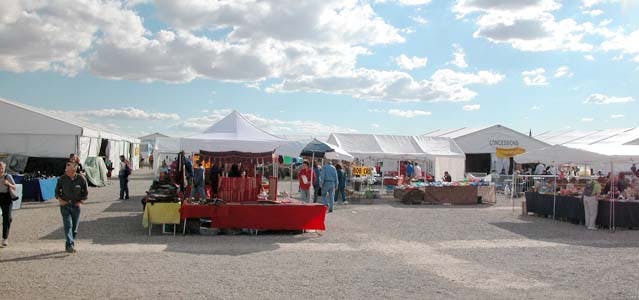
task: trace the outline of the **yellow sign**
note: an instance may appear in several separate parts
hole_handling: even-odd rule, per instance
[[[496,148],[496,156],[499,158],[507,158],[522,154],[526,152],[524,148],[518,147],[514,148]]]
[[[353,175],[362,176],[370,175],[371,173],[371,169],[370,167],[360,166],[353,166],[352,169],[352,173]]]
[[[134,150],[134,156],[137,156],[135,157],[139,156],[140,152],[140,150],[139,145],[135,145]]]

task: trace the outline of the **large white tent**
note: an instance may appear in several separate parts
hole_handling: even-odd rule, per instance
[[[447,138],[392,135],[358,134],[342,133],[331,133],[328,138],[328,142],[338,146],[360,160],[393,161],[406,160],[429,161],[433,163],[431,173],[438,177],[442,176],[444,171],[449,171],[455,180],[460,180],[464,178],[464,163],[465,157],[463,152],[453,139]]]
[[[78,153],[83,163],[87,157],[95,157],[99,155],[101,147],[105,147],[109,159],[114,162],[115,173],[119,170],[119,155],[123,155],[132,161],[134,167],[138,165],[139,140],[129,136],[115,134],[97,127],[84,124],[71,118],[65,118],[57,114],[0,98],[0,149],[0,153],[17,154],[35,157],[62,158],[67,157],[71,153]]]
[[[631,162],[635,161],[639,161],[639,128],[623,128],[619,129],[587,130],[588,131],[574,129],[570,130],[552,131],[543,132],[534,137],[553,145],[561,145],[572,148],[585,150],[609,156],[614,156],[613,160],[619,161],[626,160]]]
[[[215,152],[232,151],[237,151],[258,153],[263,152],[275,151],[276,154],[294,157],[299,156],[301,150],[305,145],[302,143],[288,140],[271,134],[259,128],[248,120],[237,111],[233,111],[223,119],[214,124],[203,132],[203,133],[181,138],[173,138],[157,137],[156,142],[155,151],[158,155],[154,163],[156,169],[161,161],[170,154],[174,154],[184,150],[187,153],[196,153],[202,150]]]
[[[488,173],[491,169],[499,171],[503,168],[507,170],[510,168],[510,160],[497,157],[496,152],[498,148],[522,148],[526,151],[547,147],[549,144],[501,125],[496,125],[492,126],[475,128],[442,129],[429,132],[423,136],[447,137],[454,139],[466,155],[466,170],[470,172],[476,172],[480,171]]]
[[[605,155],[583,150],[566,147],[559,145],[555,145],[528,151],[523,154],[515,156],[514,158],[517,163],[535,163],[540,162],[548,164],[549,163],[560,164],[585,164],[598,166],[603,163],[607,163],[610,161],[610,157]]]

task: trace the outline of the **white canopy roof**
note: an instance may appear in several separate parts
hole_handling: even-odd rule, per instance
[[[639,160],[639,128],[622,128],[620,129],[609,129],[585,131],[575,130],[551,131],[537,135],[536,137],[551,144],[557,144],[576,149],[580,149],[611,156],[615,156],[614,160],[624,159]]]
[[[515,156],[514,159],[517,163],[534,163],[538,162],[547,163],[565,164],[578,163],[597,163],[610,161],[610,157],[600,154],[588,151],[577,149],[575,149],[559,145],[555,145],[529,151],[523,154]]]
[[[73,118],[66,117],[40,109],[19,103],[13,102],[0,98],[0,132],[5,134],[18,135],[48,135],[71,136],[90,137],[124,141],[132,143],[140,143],[139,139],[123,135],[116,134],[93,125],[85,124]]]
[[[411,136],[389,135],[357,134],[341,133],[332,133],[328,139],[329,143],[336,145],[357,158],[366,159],[394,159],[398,160],[407,159],[423,159],[435,156],[454,156],[463,158],[464,154],[454,141],[449,138],[419,137]]]
[[[156,147],[159,152],[164,153],[176,153],[180,151],[193,152],[198,152],[202,150],[215,152],[226,151],[237,151],[258,153],[263,152],[276,151],[277,154],[291,156],[298,156],[304,145],[302,143],[290,141],[274,135],[260,129],[245,118],[238,111],[233,111],[227,116],[210,127],[202,133],[182,138],[166,138],[158,137]]]
[[[525,149],[526,151],[550,146],[541,141],[501,125],[495,125],[490,127],[468,128],[463,128],[443,130],[438,130],[427,133],[423,136],[432,136],[453,138],[454,140],[465,153],[495,153],[497,148],[509,148],[520,147]]]

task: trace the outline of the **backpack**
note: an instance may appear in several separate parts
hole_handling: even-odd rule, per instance
[[[128,177],[129,176],[131,175],[131,169],[128,164],[125,164],[124,175]]]
[[[592,181],[585,186],[583,194],[585,196],[593,196],[594,194],[594,189],[595,183]]]

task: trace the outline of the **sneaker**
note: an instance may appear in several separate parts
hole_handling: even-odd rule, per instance
[[[3,239],[1,245],[4,247],[8,246],[8,241],[7,239]]]
[[[74,247],[66,247],[65,251],[68,253],[75,253],[77,252]]]
[[[344,206],[345,205],[348,205],[350,203],[347,201],[343,201]]]
[[[128,195],[127,197],[123,198],[126,200],[129,200],[130,199]]]

